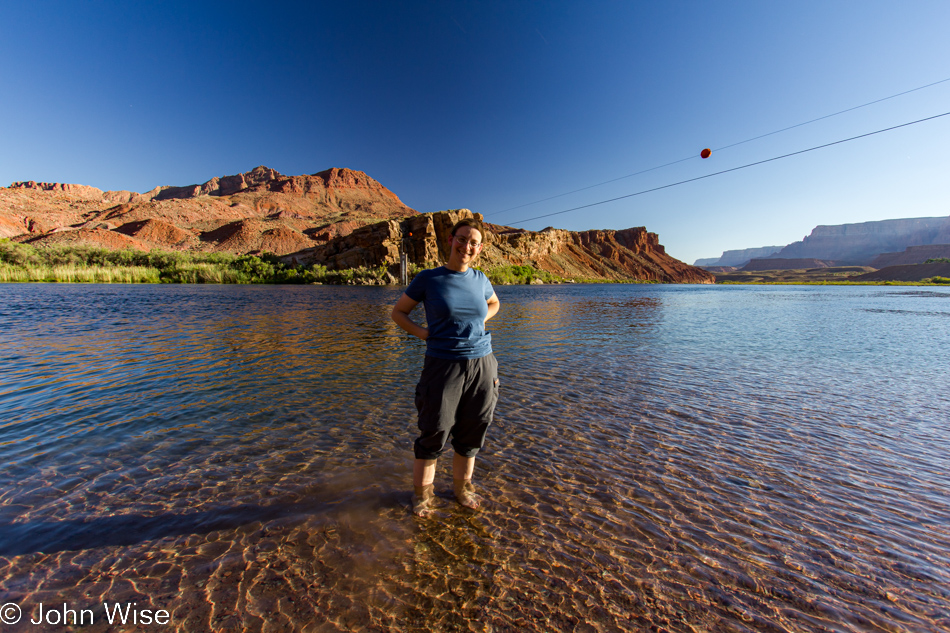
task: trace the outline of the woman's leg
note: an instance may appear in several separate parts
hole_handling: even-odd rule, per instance
[[[459,503],[463,506],[472,509],[476,509],[479,505],[481,500],[479,496],[475,494],[474,489],[471,482],[473,474],[475,461],[475,456],[468,457],[455,453],[453,459],[453,482],[455,495]]]
[[[455,480],[462,479],[470,481],[473,476],[475,457],[465,457],[457,453],[454,453],[453,462],[453,477]]]
[[[437,459],[417,459],[414,460],[414,487],[421,487],[433,484],[436,470]]]
[[[414,482],[414,492],[412,502],[412,510],[415,515],[423,517],[428,515],[433,509],[435,497],[434,490],[434,481],[437,459],[421,459],[417,458],[414,462],[413,476]]]

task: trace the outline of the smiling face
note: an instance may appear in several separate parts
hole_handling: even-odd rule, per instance
[[[483,248],[481,232],[476,228],[468,226],[462,226],[457,228],[456,232],[450,239],[450,254],[447,267],[458,272],[465,272]]]

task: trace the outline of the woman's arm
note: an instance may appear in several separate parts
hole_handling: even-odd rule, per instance
[[[392,310],[391,317],[395,323],[407,332],[423,340],[427,339],[429,333],[428,329],[422,327],[414,322],[409,315],[419,302],[412,299],[404,293],[397,302]]]
[[[497,314],[500,308],[500,302],[496,294],[495,293],[487,300],[488,308],[488,312],[485,321],[487,324],[487,321]]]

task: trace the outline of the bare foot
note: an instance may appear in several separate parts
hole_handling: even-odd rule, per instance
[[[470,509],[477,509],[480,505],[482,498],[476,494],[473,486],[470,480],[455,480],[454,485],[456,498],[459,504]]]
[[[416,516],[425,517],[429,515],[434,509],[435,496],[434,491],[434,484],[420,487],[415,487],[412,502],[412,511]]]

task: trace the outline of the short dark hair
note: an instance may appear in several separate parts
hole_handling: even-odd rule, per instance
[[[458,221],[451,229],[451,236],[454,237],[458,229],[467,226],[479,231],[484,242],[486,233],[482,223],[473,218],[466,218]]]

